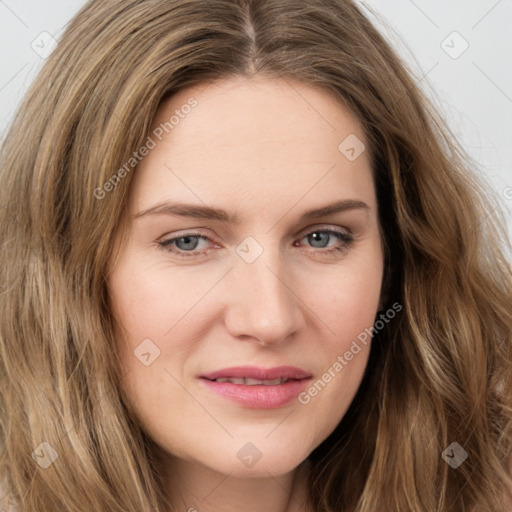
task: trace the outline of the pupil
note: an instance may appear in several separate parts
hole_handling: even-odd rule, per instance
[[[314,233],[309,236],[314,240],[312,240],[313,244],[319,241],[321,242],[321,238],[324,237],[325,237],[324,243],[326,240],[327,242],[327,237],[330,236],[326,233]],[[325,247],[325,244],[319,246],[324,247]]]
[[[182,241],[184,241],[185,245],[192,243],[192,247],[189,246],[185,247],[178,247],[181,249],[193,249],[196,247],[197,243],[197,237],[192,236],[188,236],[186,237],[182,237],[175,242],[178,244]],[[192,242],[189,241],[192,240]]]

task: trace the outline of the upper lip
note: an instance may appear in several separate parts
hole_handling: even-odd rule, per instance
[[[310,378],[312,375],[308,372],[299,368],[291,366],[281,366],[267,369],[254,366],[241,366],[239,367],[232,367],[223,369],[209,373],[200,375],[200,378],[205,378],[211,380],[222,378],[249,378],[261,380],[272,380],[280,378],[295,379],[303,379]]]

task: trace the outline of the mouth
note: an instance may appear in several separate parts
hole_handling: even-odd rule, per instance
[[[276,381],[280,379],[284,381],[293,379],[299,380],[311,377],[311,374],[305,370],[292,366],[282,366],[270,368],[262,368],[254,366],[240,366],[238,367],[231,367],[201,375],[200,377],[210,380],[214,380],[226,378],[229,379],[242,379],[250,385],[252,381],[260,381],[264,383],[266,381]],[[234,382],[240,384],[244,382]]]
[[[267,369],[255,367],[239,367],[229,368],[208,374],[199,376],[200,382],[209,390],[229,401],[245,408],[256,409],[272,409],[285,406],[294,400],[300,392],[304,390],[308,381],[313,377],[310,373],[295,367],[284,366]]]
[[[234,384],[253,386],[259,385],[270,386],[280,385],[285,383],[291,380],[298,380],[300,379],[279,378],[271,380],[263,380],[251,378],[219,378],[215,379],[206,379],[215,382],[224,383],[228,382]]]

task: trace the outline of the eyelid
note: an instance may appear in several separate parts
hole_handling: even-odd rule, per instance
[[[335,226],[331,224],[313,224],[301,230],[297,236],[304,236],[312,232],[319,231],[336,231],[340,233],[345,233],[348,235],[352,235],[352,231],[348,228],[339,226]]]

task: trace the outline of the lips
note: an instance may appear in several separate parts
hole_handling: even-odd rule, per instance
[[[271,409],[283,406],[293,401],[301,391],[303,391],[312,375],[304,370],[289,366],[284,366],[267,369],[246,366],[242,367],[227,368],[222,370],[202,375],[198,378],[208,390],[245,408],[260,409]]]

